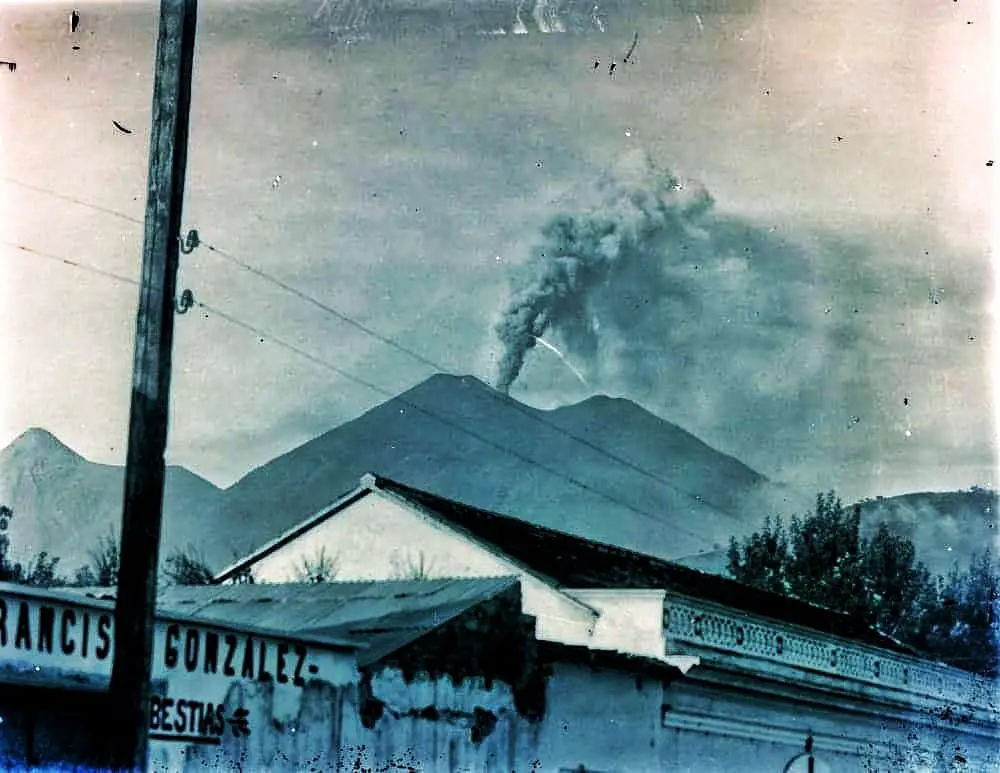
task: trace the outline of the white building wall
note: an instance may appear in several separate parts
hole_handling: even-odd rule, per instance
[[[567,663],[556,663],[548,680],[544,718],[535,724],[517,714],[511,689],[499,681],[488,688],[479,680],[467,680],[456,686],[446,677],[406,682],[397,671],[387,670],[374,678],[372,693],[386,705],[374,728],[362,728],[355,711],[345,713],[356,729],[346,733],[345,762],[370,770],[412,769],[429,773],[457,773],[461,771],[573,773],[582,766],[591,773],[778,773],[803,752],[805,739],[812,732],[815,742],[816,773],[925,773],[959,770],[983,772],[998,770],[996,758],[971,748],[968,735],[927,726],[927,733],[914,740],[911,725],[882,715],[835,708],[820,701],[767,698],[751,693],[695,684],[682,677],[664,686],[661,680]],[[489,711],[497,720],[492,732],[478,744],[470,740],[471,719],[477,709]],[[955,753],[962,753],[971,764],[966,768],[952,766]]]
[[[997,771],[997,745],[970,724],[941,722],[934,712],[920,712],[854,698],[831,691],[822,691],[793,680],[742,679],[737,673],[720,671],[709,675],[697,668],[689,676],[672,682],[664,691],[662,769],[683,771],[720,770],[750,773],[781,770],[796,755],[803,752],[805,739],[812,734],[818,773],[852,773],[859,770],[881,773],[952,770],[950,763],[957,754],[968,764],[955,770]]]
[[[657,680],[640,678],[624,672],[597,670],[573,664],[555,664],[549,683],[545,717],[537,744],[537,758],[542,765],[537,770],[552,773],[577,770],[581,764],[594,773],[657,773],[661,770],[658,751],[663,739],[658,725],[663,685]],[[533,770],[527,765],[517,770]]]
[[[315,562],[322,556],[333,562],[337,569],[335,580],[346,581],[414,578],[413,570],[422,568],[422,576],[430,578],[517,576],[521,582],[524,613],[537,618],[536,636],[543,640],[582,644],[590,642],[596,617],[585,605],[574,602],[514,564],[388,496],[372,492],[259,561],[253,568],[255,580],[262,582],[287,582],[299,579],[303,562]]]
[[[782,773],[793,758],[802,753],[802,746],[768,740],[764,738],[722,737],[695,731],[664,729],[662,739],[663,752],[659,770],[674,773],[707,773],[711,771],[724,771],[728,773]],[[855,773],[880,770],[880,768],[867,768],[860,757],[837,752],[818,751],[815,756],[815,773]]]
[[[600,614],[592,640],[592,646],[599,649],[607,649],[643,655],[654,658],[662,658],[665,653],[665,642],[663,628],[663,613],[665,592],[661,590],[638,590],[574,589],[566,592],[597,610]]]
[[[545,718],[535,724],[518,715],[509,686],[495,682],[488,690],[481,680],[467,680],[456,686],[447,679],[419,679],[407,684],[398,672],[390,669],[373,678],[373,694],[385,703],[384,713],[372,729],[360,729],[354,736],[354,763],[371,770],[406,769],[406,765],[424,773],[457,773],[461,771],[553,773],[577,770],[581,764],[598,773],[653,773],[660,770],[658,748],[661,736],[658,724],[661,688],[657,680],[639,680],[625,673],[601,672],[570,664],[555,664],[547,686]],[[470,718],[477,709],[489,711],[498,719],[491,733],[477,745],[470,739]],[[438,713],[426,719],[430,706]]]
[[[370,728],[363,727],[355,712],[351,717],[350,743],[345,746],[344,762],[361,770],[416,770],[422,773],[454,773],[458,771],[494,771],[501,773],[532,769],[518,762],[531,754],[533,732],[515,711],[512,691],[508,685],[495,681],[488,689],[481,680],[468,679],[455,686],[447,676],[436,679],[418,678],[408,683],[397,669],[387,669],[372,679],[372,695],[384,703],[381,715]],[[491,731],[477,743],[472,740],[472,728],[477,712],[489,712],[496,722]]]
[[[224,705],[225,716],[231,717],[236,709],[247,709],[250,735],[237,738],[228,726],[219,746],[184,743],[177,740],[152,740],[150,746],[151,770],[166,772],[184,770],[232,770],[235,761],[241,760],[245,769],[300,770],[303,756],[335,757],[340,735],[340,706],[344,692],[354,691],[358,675],[353,653],[332,651],[320,647],[198,626],[159,621],[154,644],[154,677],[167,680],[166,700],[171,701],[169,721],[178,732],[179,702]],[[215,632],[221,639],[219,674],[205,674],[204,659],[205,636]],[[234,645],[233,674],[228,676],[221,671],[228,653],[227,634]],[[199,658],[185,662],[189,643],[199,640]],[[283,675],[288,681],[277,681],[279,651],[284,662]],[[248,678],[243,674],[244,662],[252,659],[254,675]],[[171,668],[167,658],[176,646],[177,663]]]
[[[206,674],[202,659],[189,669],[185,654],[189,641],[199,640],[203,651],[206,637],[214,629],[160,621],[157,625],[154,654],[154,677],[167,680],[166,698],[173,701],[172,724],[177,727],[177,707],[180,700],[225,706],[226,717],[239,708],[248,710],[249,735],[237,739],[227,727],[221,746],[214,747],[173,741],[152,741],[150,749],[151,769],[159,771],[222,769],[243,756],[244,769],[299,770],[302,755],[335,755],[339,736],[340,713],[336,710],[344,690],[353,690],[358,676],[353,654],[264,637],[215,631],[222,639],[219,674]],[[226,633],[235,641],[233,664],[236,675],[228,676],[221,672],[227,654]],[[242,672],[249,647],[255,676],[247,679]],[[279,647],[285,664],[285,682],[276,681]],[[178,652],[177,664],[170,668],[167,657],[174,646]],[[299,669],[299,684],[295,679],[295,671]]]

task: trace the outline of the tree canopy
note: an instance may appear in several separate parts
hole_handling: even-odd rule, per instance
[[[71,579],[58,573],[57,569],[60,559],[42,551],[26,565],[12,559],[10,554],[11,538],[5,533],[0,533],[0,581],[40,587],[114,587],[117,583],[120,564],[120,541],[116,533],[112,531],[99,539],[89,552],[90,562],[76,570]],[[175,550],[166,559],[161,573],[166,583],[176,585],[206,585],[214,582],[214,574],[203,557],[193,547],[186,550]],[[9,507],[0,505],[0,519],[5,529],[13,514]]]
[[[760,530],[741,540],[731,539],[728,552],[728,572],[739,582],[800,599],[857,617],[884,633],[944,663],[993,677],[997,674],[998,625],[996,611],[1000,581],[1000,570],[988,549],[975,556],[964,570],[956,564],[946,577],[934,577],[917,557],[913,542],[893,533],[883,522],[869,539],[861,538],[861,510],[859,505],[847,509],[833,491],[818,495],[813,513],[793,519],[787,528],[780,519],[765,518]]]

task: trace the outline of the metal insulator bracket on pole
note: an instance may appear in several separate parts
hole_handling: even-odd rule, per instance
[[[175,299],[175,310],[177,314],[184,314],[188,312],[191,307],[195,305],[195,301],[193,293],[190,289],[185,289],[182,293],[179,299]]]
[[[199,233],[195,228],[188,231],[185,237],[178,237],[180,244],[180,250],[182,254],[191,254],[195,249],[201,245]]]
[[[202,244],[197,229],[190,229],[184,237],[178,237],[180,253],[187,255],[190,254]],[[185,289],[181,294],[174,302],[174,307],[177,314],[186,314],[195,303],[193,292],[189,289]]]

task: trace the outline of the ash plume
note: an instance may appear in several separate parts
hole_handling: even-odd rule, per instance
[[[648,154],[640,152],[626,155],[612,171],[601,178],[596,187],[597,201],[576,214],[558,214],[546,223],[528,264],[534,276],[509,300],[495,329],[503,347],[496,388],[506,394],[519,376],[528,353],[549,330],[557,330],[575,355],[591,361],[598,353],[600,328],[606,321],[619,329],[630,326],[628,317],[640,317],[645,304],[640,296],[651,293],[663,297],[671,293],[663,268],[704,237],[698,224],[714,203],[702,186],[684,184],[669,171],[658,166]],[[614,305],[607,304],[609,293],[617,299]]]

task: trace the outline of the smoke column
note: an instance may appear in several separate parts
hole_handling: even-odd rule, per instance
[[[637,152],[626,155],[615,168],[597,182],[597,202],[576,213],[556,215],[546,223],[529,262],[534,275],[508,302],[495,329],[503,347],[496,388],[506,394],[520,374],[529,351],[550,329],[558,329],[571,349],[589,360],[596,356],[598,347],[598,327],[594,305],[595,297],[610,288],[614,292],[657,292],[658,265],[669,261],[669,253],[684,249],[685,243],[699,239],[698,220],[714,203],[706,191],[700,187],[683,185],[672,173],[659,167],[647,153]]]

